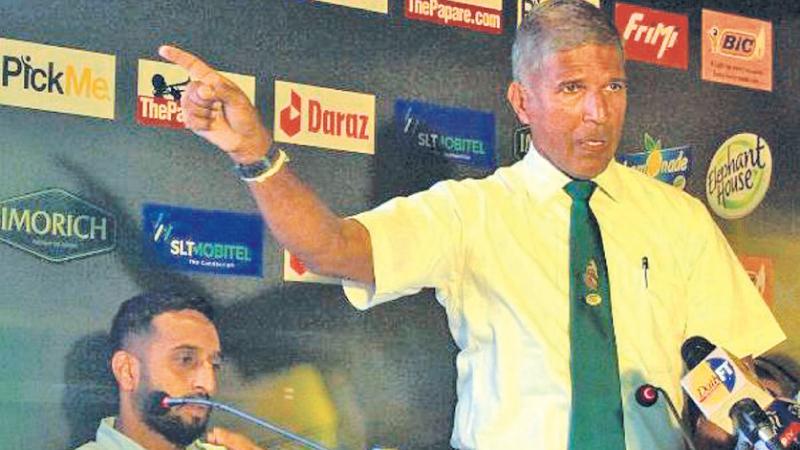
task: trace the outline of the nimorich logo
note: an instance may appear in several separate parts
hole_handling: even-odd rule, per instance
[[[156,262],[166,266],[182,270],[233,275],[243,275],[260,276],[262,271],[262,250],[263,222],[258,215],[194,209],[155,204],[145,204],[143,208],[143,225],[145,229],[145,248],[150,250]]]
[[[0,54],[2,61],[0,68],[0,104],[110,119],[114,119],[115,65],[116,56],[0,38]]]
[[[772,161],[769,146],[763,138],[755,134],[749,133],[742,133],[734,136],[725,141],[715,154],[709,166],[706,184],[707,200],[713,211],[721,217],[728,219],[734,219],[744,217],[753,211],[763,199],[769,187],[772,168]]]
[[[176,128],[184,128],[185,126],[180,100],[187,86],[191,81],[186,71],[177,65],[140,59],[139,63],[137,88],[138,92],[136,119],[139,123],[146,126]],[[254,104],[255,92],[255,77],[225,72],[219,72],[225,77],[241,88],[252,104]]]
[[[0,201],[0,240],[20,249],[52,262],[60,262],[110,251],[116,246],[116,218],[101,208],[62,189],[49,189],[41,191]]]
[[[275,80],[275,141],[362,153],[374,154],[375,100],[374,95],[332,89]]]

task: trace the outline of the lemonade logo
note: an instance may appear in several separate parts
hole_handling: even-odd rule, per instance
[[[772,164],[770,149],[764,138],[752,133],[742,133],[734,136],[725,141],[715,154],[710,164],[706,178],[706,190],[707,200],[713,211],[722,218],[729,219],[735,219],[743,217],[749,214],[760,204],[767,192],[771,178]]]
[[[618,161],[622,164],[680,189],[685,189],[686,183],[691,172],[692,150],[691,146],[683,146],[672,148],[662,149],[661,140],[654,139],[646,132],[644,138],[644,152],[631,153],[618,155]]]
[[[275,116],[275,141],[369,154],[374,154],[375,100],[374,95],[332,89],[275,80],[275,111],[279,111]]]
[[[703,9],[702,14],[702,28],[704,36],[702,40],[702,64],[701,75],[703,80],[719,82],[768,91],[772,91],[773,66],[773,42],[771,22]]]
[[[41,191],[0,201],[0,239],[10,245],[51,262],[60,262],[110,251],[116,246],[116,218],[101,208],[62,189],[47,189]]]
[[[162,265],[182,270],[219,274],[261,276],[262,222],[258,215],[253,215],[219,211],[210,211],[155,204],[145,204],[143,208],[143,225],[145,229],[145,247],[150,250],[156,262]]]
[[[115,56],[91,52],[0,38],[0,104],[110,119],[114,118]]]
[[[182,68],[173,64],[140,59],[138,63],[138,71],[136,120],[140,124],[146,126],[181,129],[185,127],[183,113],[180,102],[184,92],[191,80],[187,72]],[[220,73],[241,88],[252,104],[255,98],[255,77],[225,72]]]

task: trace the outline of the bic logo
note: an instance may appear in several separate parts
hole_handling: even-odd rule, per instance
[[[291,98],[290,105],[280,111],[280,127],[289,137],[293,137],[300,131],[301,127],[302,101],[301,97],[293,90],[291,90]]]
[[[707,361],[709,366],[729,392],[733,391],[733,389],[736,383],[736,374],[732,363],[728,360],[720,358],[711,358]]]
[[[115,56],[0,38],[0,104],[112,119],[114,115]]]
[[[747,60],[760,59],[764,57],[766,40],[764,28],[760,29],[758,35],[741,30],[729,29],[721,29],[715,26],[709,30],[709,34],[712,44],[712,51],[723,55]]]
[[[279,111],[275,116],[275,141],[370,154],[374,154],[375,100],[374,95],[332,89],[275,80],[275,111]]]

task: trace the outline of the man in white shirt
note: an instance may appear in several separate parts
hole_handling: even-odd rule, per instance
[[[82,445],[78,450],[225,450],[261,450],[246,437],[221,428],[214,428],[206,434],[206,427],[211,411],[206,406],[184,405],[168,409],[162,407],[158,401],[164,394],[175,397],[189,396],[210,397],[216,390],[216,375],[220,362],[220,344],[211,304],[201,298],[170,293],[149,293],[133,297],[122,304],[113,321],[110,335],[113,352],[110,365],[118,386],[120,407],[118,416],[102,419],[95,440]],[[199,441],[204,434],[207,442]]]
[[[173,47],[161,47],[161,56],[188,69],[193,81],[182,101],[187,126],[224,151],[237,163],[274,237],[316,272],[344,279],[345,292],[352,305],[363,309],[431,286],[447,312],[451,333],[458,347],[458,399],[451,445],[463,449],[579,449],[581,444],[569,443],[571,386],[570,357],[569,261],[570,199],[562,188],[571,180],[590,180],[598,186],[590,202],[601,231],[609,277],[626,449],[681,449],[677,426],[663,410],[643,410],[632,401],[635,388],[646,381],[660,386],[680,403],[681,343],[697,333],[741,356],[760,354],[785,338],[703,205],[687,195],[617,164],[613,159],[622,133],[627,98],[623,51],[616,30],[604,14],[582,0],[554,0],[534,9],[518,30],[512,57],[514,77],[507,96],[519,120],[531,128],[532,149],[522,161],[481,180],[447,181],[407,198],[398,198],[352,218],[337,218],[286,166],[285,153],[273,146],[270,134],[245,96],[235,86],[196,57]]]

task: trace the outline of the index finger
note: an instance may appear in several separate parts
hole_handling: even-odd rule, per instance
[[[178,65],[187,70],[192,79],[203,81],[213,81],[211,80],[203,80],[210,75],[217,75],[215,70],[199,58],[193,54],[176,47],[168,45],[162,45],[158,50],[160,56],[169,61]]]

